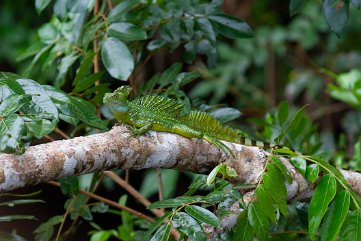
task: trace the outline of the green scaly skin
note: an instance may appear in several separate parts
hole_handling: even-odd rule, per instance
[[[182,114],[183,108],[183,104],[175,100],[169,98],[158,96],[147,96],[135,99],[130,102],[129,97],[131,90],[130,86],[123,86],[110,93],[105,94],[103,102],[108,106],[110,111],[116,118],[119,122],[131,125],[135,128],[133,134],[140,135],[149,130],[169,132],[181,135],[190,138],[201,138],[206,140],[226,153],[230,153],[229,149],[221,140],[245,145],[249,145],[269,148],[269,144],[249,140],[244,138],[239,131],[223,125],[216,119],[205,112],[196,111],[192,111],[187,114]]]

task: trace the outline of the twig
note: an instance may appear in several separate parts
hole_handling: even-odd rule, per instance
[[[161,172],[161,168],[157,167],[159,168],[156,168],[157,176],[158,186],[159,200],[163,200],[164,198],[163,186],[162,181]],[[163,207],[161,210],[164,214],[164,210],[165,211]]]
[[[55,128],[55,130],[54,131],[59,134],[64,138],[68,140],[72,138],[60,129],[59,128]]]
[[[137,200],[146,207],[147,207],[152,203],[148,200],[141,194],[128,183],[120,177],[115,173],[111,171],[104,171],[103,173],[107,176],[109,177],[120,186],[128,192]],[[155,215],[158,217],[160,217],[165,213],[158,209],[151,209],[150,211]]]
[[[155,221],[154,219],[140,212],[126,206],[122,205],[119,204],[113,201],[100,196],[90,192],[83,190],[79,190],[80,193],[85,195],[89,197],[104,203],[110,206],[112,206],[118,209],[120,209],[128,212],[135,215],[152,223]],[[46,182],[54,186],[60,187],[60,183],[59,182],[51,181]]]

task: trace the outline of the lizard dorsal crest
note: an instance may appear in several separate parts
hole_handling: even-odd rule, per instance
[[[158,96],[146,96],[136,100],[138,105],[143,108],[147,110],[153,111],[163,116],[165,115],[171,117],[173,117],[180,116],[183,110],[184,105],[180,102],[175,100],[164,97]]]

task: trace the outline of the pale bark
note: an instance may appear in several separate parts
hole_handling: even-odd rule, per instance
[[[207,173],[219,163],[226,162],[237,171],[238,177],[230,181],[237,183],[257,184],[263,172],[268,153],[259,148],[224,142],[235,153],[235,156],[223,153],[203,139],[190,139],[175,134],[150,131],[146,135],[136,138],[132,136],[126,126],[122,125],[114,128],[109,132],[66,140],[62,140],[40,145],[29,147],[23,155],[0,154],[0,192],[5,192],[25,186],[72,175],[78,175],[115,168],[132,169],[142,169],[159,167],[170,168],[198,173]],[[312,192],[312,188],[287,160],[282,160],[293,176],[293,182],[287,188],[289,200],[296,200],[308,198]],[[361,194],[361,174],[349,171],[341,171],[346,179],[357,193]]]

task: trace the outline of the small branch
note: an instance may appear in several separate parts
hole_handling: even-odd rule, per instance
[[[55,130],[54,131],[60,135],[65,139],[70,139],[72,138],[60,129],[59,128],[55,128]]]
[[[148,200],[135,189],[128,183],[124,180],[118,176],[118,175],[111,171],[104,171],[104,174],[109,177],[115,182],[129,193],[137,200],[146,207],[147,207],[152,203]],[[164,212],[163,212],[158,209],[150,209],[151,212],[158,217],[159,217],[163,216]]]
[[[79,192],[91,198],[104,203],[110,206],[112,206],[118,209],[126,211],[148,221],[152,223],[154,222],[154,219],[140,212],[123,205],[121,205],[115,202],[97,195],[93,193],[84,190],[80,190]],[[48,183],[54,186],[60,187],[60,183],[53,181],[48,181]]]
[[[161,168],[156,168],[157,178],[158,186],[159,200],[163,200],[164,198],[163,190],[163,186],[161,174]],[[165,209],[164,211],[164,208],[160,210],[164,213]]]

